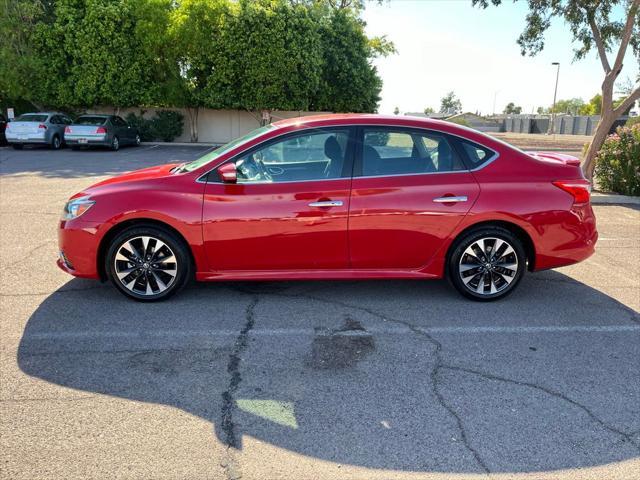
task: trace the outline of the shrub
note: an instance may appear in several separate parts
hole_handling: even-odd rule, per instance
[[[127,122],[138,130],[140,137],[142,141],[154,141],[154,135],[152,121],[143,117],[144,111],[141,111],[139,116],[132,112],[128,113],[125,118]]]
[[[155,117],[151,120],[153,133],[154,137],[158,138],[166,142],[172,142],[177,137],[181,135],[183,131],[184,121],[184,117],[180,112],[167,110],[161,110],[156,112]]]
[[[609,136],[605,141],[597,156],[595,172],[600,187],[605,190],[627,195],[640,195],[640,123],[630,127],[618,127],[615,133]]]
[[[640,124],[640,116],[635,116],[637,117],[629,117],[626,122],[625,125],[627,127],[633,127],[631,126]]]
[[[463,126],[467,127],[471,127],[470,123],[464,118],[460,118],[453,118],[445,119],[449,122]]]

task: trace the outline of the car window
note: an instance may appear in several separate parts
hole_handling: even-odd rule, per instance
[[[74,123],[77,125],[102,125],[105,123],[106,119],[105,117],[95,116],[80,116],[82,117],[78,117]]]
[[[120,126],[126,126],[127,124],[121,117],[117,116],[112,118],[114,119],[114,124]]]
[[[46,122],[48,115],[34,114],[24,114],[20,116],[14,121],[21,122]]]
[[[364,128],[364,137],[362,153],[362,176],[381,176],[447,172],[465,170],[464,165],[450,142],[445,135],[435,132],[423,132],[411,130],[399,130],[382,127]]]
[[[349,129],[332,129],[330,130],[316,130],[310,133],[304,133],[277,140],[264,147],[255,149],[235,160],[239,183],[285,182],[330,179],[341,177],[346,156],[349,137]]]
[[[493,151],[487,148],[469,141],[460,141],[460,143],[467,157],[473,166],[475,168],[481,165],[490,159],[494,155]]]
[[[59,117],[56,115],[55,115],[50,118],[49,123],[54,124],[59,124],[61,123]]]

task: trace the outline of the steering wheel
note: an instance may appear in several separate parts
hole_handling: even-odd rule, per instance
[[[266,169],[262,161],[253,154],[245,157],[237,164],[237,168],[242,177],[248,181],[267,181],[271,182],[272,178]]]
[[[265,165],[262,159],[255,155],[252,155],[254,161],[257,168],[259,172],[260,179],[266,181],[271,182],[274,180],[273,179]]]

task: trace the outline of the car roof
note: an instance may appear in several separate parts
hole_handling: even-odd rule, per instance
[[[340,114],[321,114],[290,118],[281,120],[272,124],[277,127],[283,127],[305,125],[311,126],[330,125],[369,124],[373,125],[380,124],[388,125],[409,126],[434,127],[451,126],[453,123],[440,120],[421,117],[372,114],[363,114],[344,113]]]
[[[77,118],[90,116],[91,117],[97,117],[108,118],[113,116],[115,115],[103,114],[96,114],[86,113],[81,115],[80,114]]]

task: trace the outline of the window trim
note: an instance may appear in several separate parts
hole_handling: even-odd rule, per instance
[[[440,134],[447,135],[454,138],[456,151],[461,148],[458,141],[470,141],[469,139],[461,135],[432,128],[399,125],[382,123],[361,123],[357,122],[347,124],[318,127],[307,127],[303,129],[285,133],[274,137],[251,147],[247,147],[239,152],[231,158],[216,165],[209,170],[198,176],[195,180],[196,183],[223,183],[217,180],[208,180],[208,176],[215,171],[221,166],[241,156],[246,152],[253,148],[257,148],[269,141],[279,139],[293,133],[297,133],[310,130],[319,130],[327,128],[349,128],[353,131],[350,141],[352,144],[351,175],[346,177],[341,177],[334,179],[324,179],[324,181],[339,180],[347,178],[385,178],[401,176],[411,176],[447,174],[473,173],[481,170],[496,160],[500,157],[500,153],[492,148],[488,147],[482,143],[471,140],[471,141],[494,153],[491,157],[483,163],[475,168],[469,169],[469,161],[465,153],[462,158],[468,169],[448,172],[429,172],[414,174],[388,175],[374,176],[355,176],[355,161],[361,153],[362,148],[361,133],[361,129],[369,127],[378,127],[405,128],[428,132],[432,131]],[[301,181],[283,182],[277,183],[299,183],[319,180],[299,180]],[[264,182],[264,184],[275,184],[270,182]]]
[[[272,185],[296,183],[319,182],[328,181],[347,180],[353,177],[354,151],[355,134],[356,128],[352,125],[336,125],[332,126],[327,126],[306,128],[285,133],[269,139],[256,145],[249,147],[239,152],[232,157],[217,165],[207,172],[199,176],[195,181],[201,183],[224,184],[220,178],[216,175],[211,175],[216,173],[218,168],[228,163],[236,161],[242,157],[280,142],[285,141],[289,138],[296,137],[317,132],[343,130],[348,131],[348,139],[342,171],[340,177],[330,178],[324,178],[300,180],[293,180],[273,182],[264,181],[246,182],[238,182],[238,185]]]

